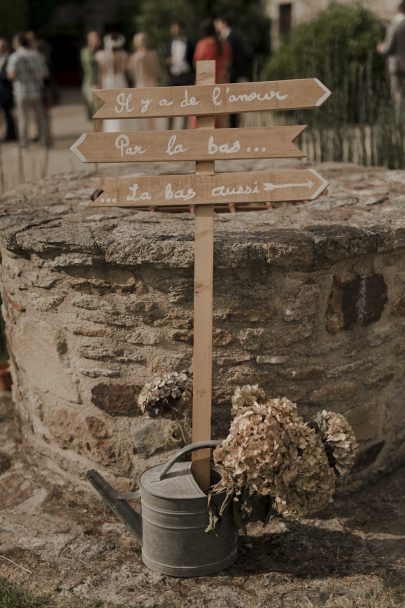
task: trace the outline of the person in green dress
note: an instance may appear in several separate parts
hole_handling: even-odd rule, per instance
[[[80,58],[83,73],[82,90],[88,117],[90,120],[95,110],[94,103],[94,89],[99,86],[99,80],[98,65],[95,56],[101,45],[100,37],[97,31],[90,31],[87,35],[87,46],[81,49]]]

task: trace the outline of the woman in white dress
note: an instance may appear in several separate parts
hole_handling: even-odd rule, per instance
[[[104,49],[97,52],[95,57],[99,67],[100,83],[101,88],[108,89],[124,88],[128,87],[128,82],[126,77],[126,73],[128,68],[128,53],[124,50],[125,40],[124,36],[118,33],[107,34],[104,38]],[[103,130],[109,132],[122,131],[126,130],[126,120],[117,119],[103,120]]]

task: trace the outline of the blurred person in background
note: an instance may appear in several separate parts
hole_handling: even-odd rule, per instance
[[[201,37],[196,46],[194,54],[194,62],[201,60],[215,60],[216,64],[216,83],[225,83],[229,82],[229,72],[232,61],[232,51],[229,42],[220,38],[215,29],[213,21],[209,19],[202,22],[200,27]],[[216,127],[223,127],[227,124],[225,116],[218,116],[216,119]],[[191,127],[195,127],[195,116],[191,121]]]
[[[26,32],[25,35],[27,39],[29,49],[40,54],[45,61],[48,70],[48,74],[43,83],[42,99],[43,101],[47,123],[48,141],[48,145],[50,145],[52,140],[51,131],[51,110],[55,104],[55,99],[57,95],[57,87],[52,81],[52,47],[46,40],[38,38],[36,33],[32,30]],[[35,142],[39,141],[39,133],[30,140]]]
[[[95,111],[94,92],[99,83],[99,70],[98,63],[96,59],[96,52],[100,49],[101,45],[100,37],[97,31],[90,31],[87,35],[87,45],[81,49],[80,56],[80,60],[83,74],[82,91],[88,118],[90,121]]]
[[[232,62],[232,51],[229,42],[220,38],[215,30],[213,21],[209,19],[202,22],[200,28],[201,36],[195,48],[193,59],[194,63],[200,60],[216,60],[216,83],[225,83],[229,82],[229,73]]]
[[[27,31],[25,34],[28,43],[28,47],[32,50],[37,50],[37,46],[38,40],[35,32],[33,31]]]
[[[51,58],[52,52],[52,46],[46,41],[38,38],[36,44],[36,49],[40,56],[42,56],[47,67],[47,76],[44,78],[43,83],[42,99],[44,106],[47,123],[48,141],[48,145],[51,145],[52,141],[51,115],[51,111],[55,104],[56,99],[56,87],[53,81],[52,74],[52,62]]]
[[[194,45],[186,35],[184,25],[180,20],[176,20],[171,23],[170,28],[171,41],[167,47],[165,54],[165,62],[169,72],[169,86],[181,86],[194,84],[195,76],[193,66]],[[169,129],[173,128],[174,117],[169,117]],[[182,120],[184,129],[187,118],[183,116]]]
[[[128,85],[127,75],[129,54],[124,50],[125,43],[125,39],[123,35],[119,33],[111,33],[103,37],[104,49],[97,52],[95,56],[99,70],[99,86],[105,89],[126,88]],[[125,120],[115,119],[111,120],[103,121],[103,130],[111,132],[125,130]]]
[[[19,137],[20,145],[25,148],[28,144],[28,131],[30,114],[34,113],[40,143],[49,146],[49,135],[47,119],[43,99],[44,79],[50,76],[44,58],[36,51],[29,49],[29,41],[24,33],[17,33],[12,40],[15,51],[10,57],[7,68],[7,76],[13,83],[14,98],[16,106]]]
[[[162,76],[162,72],[157,52],[149,47],[147,35],[143,32],[139,32],[133,38],[134,53],[129,57],[128,69],[134,83],[137,88],[150,87],[159,86]]]
[[[214,21],[215,30],[222,41],[229,43],[232,51],[232,58],[229,70],[229,82],[233,83],[242,82],[247,80],[246,69],[246,60],[242,41],[233,28],[230,19],[224,16],[218,16]],[[240,119],[240,115],[236,114],[231,114],[229,118],[230,126],[235,128],[239,126]]]
[[[130,77],[136,88],[155,87],[160,85],[162,77],[162,71],[157,52],[149,47],[147,35],[143,32],[139,32],[133,38],[134,53],[130,56],[128,64],[128,70]],[[156,122],[156,118],[146,118],[137,121],[135,124],[136,128],[143,130],[148,129],[153,129],[157,128]]]
[[[391,92],[397,113],[400,117],[405,111],[405,0],[403,0],[398,7],[397,13],[388,28],[384,42],[379,44],[377,49],[380,53],[388,57],[388,65],[390,77]]]
[[[12,111],[13,109],[13,96],[12,85],[7,76],[7,68],[9,57],[9,45],[5,39],[0,39],[0,107],[3,113],[5,122],[5,133],[3,141],[14,141],[17,139],[14,119]]]

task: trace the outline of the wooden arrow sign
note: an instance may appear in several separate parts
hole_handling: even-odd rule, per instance
[[[101,89],[95,92],[100,107],[93,116],[97,119],[122,118],[135,118],[165,116],[207,115],[265,110],[288,110],[306,108],[314,108],[321,105],[330,96],[330,91],[316,78],[294,80],[238,83],[232,84],[178,86],[174,87],[157,87],[133,89]]]
[[[95,119],[137,118],[167,116],[196,116],[196,129],[191,131],[106,133],[83,134],[70,149],[84,162],[113,162],[187,160],[195,161],[196,173],[183,175],[134,176],[118,178],[100,178],[95,180],[101,190],[92,207],[129,207],[141,209],[155,208],[187,210],[193,206],[195,219],[194,318],[192,439],[197,442],[211,437],[213,289],[213,234],[215,209],[235,209],[237,204],[244,204],[246,210],[254,208],[255,204],[289,201],[302,201],[314,199],[327,188],[327,182],[313,169],[226,173],[215,173],[215,159],[282,158],[304,156],[292,142],[305,127],[301,126],[277,126],[260,129],[215,129],[215,115],[265,110],[289,110],[321,106],[331,93],[317,78],[285,81],[222,84],[215,84],[215,61],[199,61],[196,65],[196,85],[185,86],[103,90],[96,91],[98,110],[94,115]],[[193,453],[192,473],[201,489],[206,491],[210,484],[210,454],[206,449]]]
[[[153,207],[203,205],[217,205],[233,203],[250,203],[313,200],[326,188],[327,183],[314,169],[301,170],[230,173],[151,176],[116,178],[101,178],[95,180],[102,192],[94,202],[94,206]]]
[[[85,133],[70,148],[81,161],[98,163],[109,162],[169,161],[188,160],[215,160],[261,158],[299,158],[305,156],[292,142],[306,127],[305,126],[278,126],[263,128],[229,129],[225,128],[215,130],[173,131],[110,133]]]

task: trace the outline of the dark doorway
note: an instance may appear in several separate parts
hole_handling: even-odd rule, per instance
[[[281,38],[287,38],[291,31],[292,21],[292,3],[285,3],[280,5],[279,6],[279,34]]]
[[[60,86],[76,86],[80,85],[81,79],[81,71],[79,57],[81,40],[79,35],[69,34],[64,35],[48,36],[48,40],[52,47],[52,69],[56,83]]]

